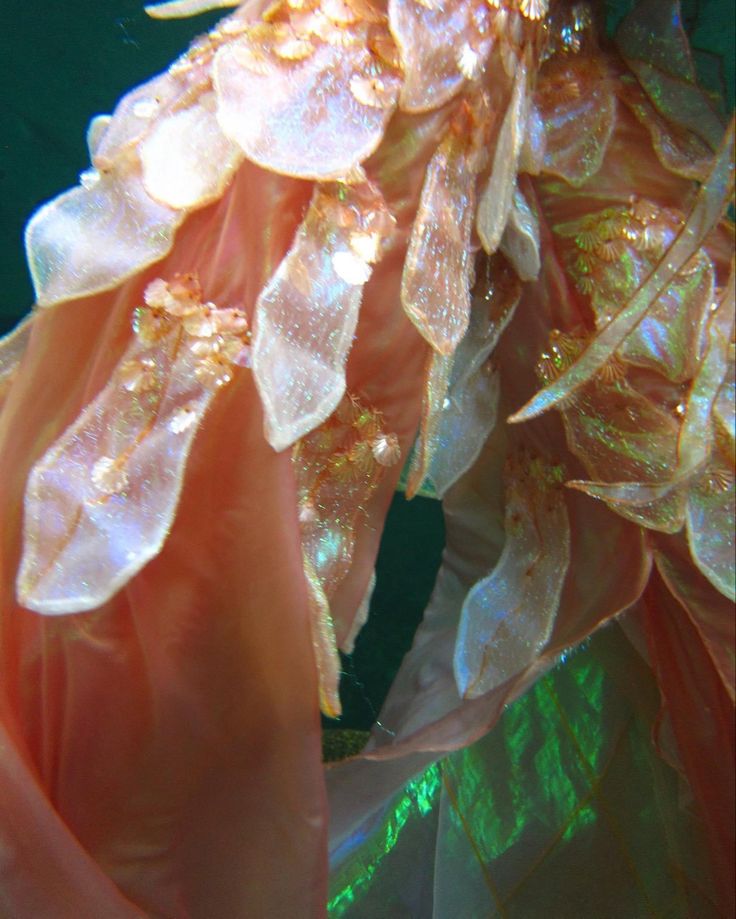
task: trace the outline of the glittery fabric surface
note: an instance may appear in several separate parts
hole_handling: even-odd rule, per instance
[[[0,732],[0,909],[10,916],[307,917],[325,915],[531,915],[541,901],[556,915],[727,914],[733,908],[730,752],[733,748],[734,300],[733,226],[725,215],[734,190],[734,133],[696,81],[677,1],[641,0],[608,42],[592,4],[541,0],[279,0],[274,4],[175,0],[150,10],[163,19],[233,8],[164,73],[129,93],[87,131],[91,164],[76,187],[37,210],[25,235],[38,304],[27,324],[0,344]],[[340,673],[369,613],[380,533],[403,467],[406,493],[442,497],[448,542],[425,615],[363,748],[323,768],[318,717],[341,715]],[[672,768],[691,796],[693,819],[677,805]],[[606,624],[588,656],[570,651]],[[699,856],[687,847],[693,823],[703,830]],[[650,730],[667,767],[642,740]]]

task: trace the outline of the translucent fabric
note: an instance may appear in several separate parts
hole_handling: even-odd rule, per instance
[[[657,687],[651,672],[617,626],[611,626],[564,659],[529,692],[507,708],[497,724],[483,739],[424,768],[383,805],[363,834],[343,843],[334,853],[328,915],[366,919],[427,915],[439,919],[473,919],[477,916],[594,915],[604,908],[609,916],[667,915],[708,917],[720,914],[708,894],[707,868],[703,860],[701,829],[681,806],[678,776],[651,747],[650,734],[658,715]]]
[[[692,76],[677,3],[642,2],[624,22],[615,45],[603,50],[590,5],[526,1],[293,0],[239,5],[163,74],[131,92],[88,132],[91,164],[77,187],[39,209],[25,237],[39,303],[28,322],[0,345],[0,911],[15,918],[141,916],[195,919],[395,915],[557,915],[728,914],[733,908],[730,760],[733,749],[733,227],[723,215],[733,192],[734,125],[723,126]],[[340,650],[350,652],[367,615],[381,530],[403,468],[406,491],[442,497],[448,543],[427,610],[362,752],[324,769],[318,716],[340,716]],[[162,19],[228,5],[207,0],[175,0],[153,10]],[[679,772],[694,813],[682,813],[671,768]],[[570,651],[606,624],[587,656]],[[666,767],[644,741],[651,730]]]

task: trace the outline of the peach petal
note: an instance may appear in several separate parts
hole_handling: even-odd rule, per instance
[[[239,148],[225,137],[218,124],[214,111],[214,96],[209,94],[200,99],[196,106],[175,112],[159,120],[139,146],[144,186],[151,197],[160,203],[176,209],[199,207],[221,195],[242,158]]]
[[[590,58],[553,60],[541,71],[535,101],[545,127],[545,151],[542,171],[559,176],[577,188],[599,171],[612,134],[615,121],[616,102],[612,84],[600,66]]]
[[[722,212],[733,192],[734,174],[733,163],[734,141],[734,122],[732,118],[707,180],[699,189],[690,212],[676,239],[663,255],[650,275],[614,318],[602,329],[574,363],[554,381],[536,394],[532,399],[508,420],[515,423],[527,420],[547,410],[566,398],[595,374],[609,359],[647,314],[658,297],[697,250],[720,219]]]
[[[161,550],[175,515],[189,452],[197,429],[214,395],[214,390],[198,384],[195,371],[198,360],[190,348],[181,345],[177,327],[150,349],[135,339],[118,364],[108,385],[37,463],[30,474],[25,499],[24,549],[17,584],[19,601],[28,608],[44,614],[64,614],[94,609],[108,600]],[[123,370],[132,361],[154,361],[157,387],[140,395],[124,385]],[[183,406],[194,418],[183,428],[178,422]]]
[[[466,80],[462,65],[464,49],[471,49],[478,57],[478,65],[482,68],[491,48],[490,27],[490,15],[484,3],[477,3],[472,0],[453,0],[436,6],[421,4],[415,0],[389,0],[388,11],[390,29],[398,45],[404,74],[404,81],[400,96],[400,108],[410,112],[422,112],[437,108],[449,101],[462,87]],[[436,40],[439,34],[443,40]]]
[[[467,138],[458,138],[452,130],[438,147],[428,166],[417,213],[413,226],[402,279],[401,298],[406,313],[423,336],[440,355],[451,355],[467,330],[470,311],[470,288],[472,267],[471,238],[475,204],[475,158]]]
[[[350,250],[350,236],[356,227],[346,226],[351,216],[358,228],[370,229],[374,223],[390,225],[390,218],[380,195],[370,186],[327,185],[318,188],[292,246],[256,302],[253,370],[264,408],[266,437],[275,450],[283,450],[324,421],[337,406],[345,390],[345,365],[355,331],[364,285],[373,269]],[[344,260],[347,254],[360,270],[346,277]]]
[[[480,196],[476,221],[477,231],[484,249],[489,254],[495,252],[499,245],[510,213],[528,112],[527,70],[524,62],[518,62],[512,91],[496,144],[490,176]]]
[[[736,530],[736,490],[734,486],[733,468],[717,462],[708,469],[703,477],[691,490],[686,513],[686,528],[688,541],[693,559],[698,568],[718,591],[731,600],[736,600],[736,575],[734,571],[736,548],[734,537]],[[718,474],[722,469],[722,479]]]
[[[133,274],[163,257],[171,249],[175,232],[185,215],[153,200],[144,188],[139,175],[135,171],[95,176],[87,184],[64,193],[38,210],[27,224],[25,239],[28,260],[39,306],[45,306],[111,289]]]
[[[507,490],[505,529],[506,541],[500,558],[492,573],[474,585],[463,604],[454,658],[454,670],[459,692],[465,698],[472,699],[489,692],[530,666],[541,652],[551,635],[570,558],[570,528],[564,497],[559,488],[542,480],[547,470],[523,469],[528,461],[522,456],[515,460]]]
[[[383,87],[380,105],[361,103],[351,88],[351,79],[374,75],[375,63],[363,42],[352,43],[345,47],[323,43],[317,45],[313,54],[303,60],[292,62],[267,61],[267,67],[252,68],[253,54],[261,54],[262,50],[255,38],[246,37],[221,49],[214,60],[214,78],[218,101],[218,119],[225,134],[240,146],[247,157],[265,168],[290,176],[322,180],[338,178],[347,174],[374,151],[380,142],[398,96],[399,77],[387,68],[379,77]]]
[[[538,277],[541,266],[539,222],[537,216],[528,203],[522,191],[517,185],[513,193],[512,202],[503,236],[499,248],[508,257],[521,281],[532,281]]]

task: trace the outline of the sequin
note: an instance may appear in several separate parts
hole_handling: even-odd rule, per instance
[[[124,491],[129,481],[127,473],[121,464],[113,458],[105,456],[95,462],[91,470],[91,480],[94,486],[104,495],[113,495]]]
[[[401,454],[400,448],[398,440],[394,434],[383,434],[376,438],[370,445],[371,454],[377,463],[382,466],[390,466],[394,465],[399,461]]]

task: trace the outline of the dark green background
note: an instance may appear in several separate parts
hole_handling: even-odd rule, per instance
[[[148,19],[139,0],[0,0],[0,42],[4,72],[0,89],[0,279],[0,332],[11,327],[33,302],[23,255],[21,230],[29,214],[44,201],[76,183],[78,173],[88,166],[84,132],[92,115],[110,112],[122,93],[169,65],[195,35],[205,30],[222,15],[213,14],[179,22],[160,22]],[[378,562],[378,580],[370,620],[359,639],[354,656],[345,660],[343,725],[367,728],[374,718],[400,660],[407,649],[429,595],[443,544],[442,518],[438,503],[418,498],[409,504],[399,495],[392,506]],[[683,4],[683,16],[697,50],[696,57],[703,80],[733,104],[734,64],[734,0],[691,0]],[[609,27],[632,5],[628,0],[607,3]]]

